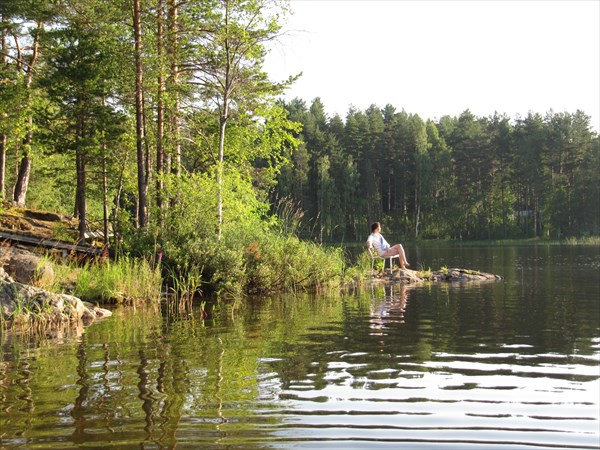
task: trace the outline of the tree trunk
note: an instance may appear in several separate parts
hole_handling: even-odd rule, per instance
[[[76,121],[76,140],[75,144],[76,148],[75,154],[76,158],[76,184],[75,207],[75,213],[79,220],[78,228],[79,234],[79,240],[83,242],[85,241],[85,235],[87,215],[86,194],[86,169],[85,154],[81,147],[81,142],[83,142],[85,135],[85,124],[83,116],[81,114]]]
[[[5,185],[6,181],[5,176],[6,160],[7,134],[1,134],[0,137],[0,199],[4,200],[5,196]],[[1,48],[2,60],[2,67],[7,69],[8,65],[7,46],[6,40],[7,36],[6,28],[4,25],[4,16],[0,15],[0,22],[2,23],[1,38],[0,44]]]
[[[25,207],[29,180],[31,169],[31,165],[30,148],[32,143],[33,123],[33,118],[30,116],[28,120],[28,129],[25,140],[24,153],[20,163],[19,171],[15,185],[13,199],[18,206]],[[34,32],[34,37],[31,60],[26,69],[25,88],[28,93],[28,101],[31,105],[32,97],[30,87],[32,82],[35,63],[37,59],[39,47],[39,37],[43,26],[42,22],[38,22],[36,34]]]
[[[7,135],[3,134],[0,137],[0,199],[4,200],[5,196],[5,177],[6,157]]]
[[[225,132],[226,126],[226,119],[222,117],[220,121],[220,128],[219,149],[217,173],[217,187],[218,191],[217,206],[218,221],[217,236],[218,241],[220,242],[222,237],[223,215],[223,175],[224,153]],[[223,111],[227,111],[227,106],[226,104]]]
[[[76,149],[76,156],[77,179],[76,202],[76,206],[79,222],[78,229],[80,242],[85,240],[86,221],[87,219],[86,208],[86,184],[85,161],[85,157],[79,149]]]
[[[418,239],[419,231],[420,215],[421,207],[419,203],[416,208],[415,217],[415,239]]]
[[[158,0],[157,5],[157,53],[159,61],[159,68],[157,84],[158,85],[157,96],[157,133],[156,137],[157,141],[156,146],[156,196],[157,206],[159,210],[159,219],[162,223],[163,198],[164,182],[163,183],[164,161],[164,107],[163,103],[164,91],[163,62],[163,0]]]
[[[13,199],[17,206],[21,207],[25,207],[27,190],[30,176],[31,168],[31,160],[28,155],[24,155],[21,159],[18,172],[17,179],[16,183],[14,188]]]
[[[225,34],[227,37],[224,44],[226,57],[225,76],[223,95],[223,102],[221,106],[219,149],[218,156],[217,179],[217,188],[218,192],[217,207],[218,222],[217,235],[218,242],[221,242],[223,221],[223,187],[224,153],[226,125],[229,117],[229,103],[230,99],[229,94],[231,86],[231,58],[228,35],[229,31],[229,3],[227,0],[225,11]]]
[[[179,82],[178,51],[178,5],[177,0],[168,0],[169,38],[170,82],[170,93],[173,97],[173,105],[170,114],[170,130],[173,141],[171,167],[173,173],[179,176],[181,173],[181,168],[180,109]]]
[[[142,40],[141,19],[140,0],[134,0],[133,4],[134,8],[133,17],[134,28],[136,77],[135,84],[136,120],[136,140],[138,179],[138,206],[137,210],[138,228],[145,228],[147,224],[147,190],[146,157],[144,149],[145,138],[145,134],[143,104],[143,81],[142,58]]]
[[[125,169],[128,165],[128,158],[126,152],[121,168],[114,201],[115,206],[113,212],[113,224],[112,222],[113,230],[113,250],[115,254],[119,254],[119,246],[120,242],[119,231],[119,213],[120,207],[121,197],[123,190],[124,179]]]
[[[102,144],[103,154],[103,237],[104,237],[103,241],[105,249],[108,249],[109,245],[109,221],[108,198],[108,178],[107,147],[105,143]]]
[[[416,159],[416,163],[417,169],[416,167],[415,183],[414,200],[415,206],[414,204],[415,209],[414,216],[414,237],[418,239],[418,233],[420,209],[420,203],[421,197],[420,193],[421,187],[420,162],[417,154]]]

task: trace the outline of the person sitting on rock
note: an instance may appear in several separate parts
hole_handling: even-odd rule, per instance
[[[374,248],[380,257],[387,258],[393,256],[398,255],[401,268],[404,269],[410,265],[406,259],[405,252],[401,244],[395,244],[394,246],[390,246],[381,233],[381,224],[378,222],[374,222],[371,226],[372,233],[368,236],[367,245]]]

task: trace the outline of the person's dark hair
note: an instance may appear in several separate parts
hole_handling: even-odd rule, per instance
[[[379,222],[375,222],[371,224],[371,231],[373,232],[378,228],[380,227],[380,223]]]

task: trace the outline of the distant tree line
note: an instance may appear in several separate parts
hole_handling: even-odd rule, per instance
[[[461,239],[488,239],[598,235],[600,231],[600,148],[598,135],[590,126],[590,118],[581,111],[556,113],[551,111],[544,116],[534,113],[512,119],[504,115],[477,117],[467,110],[458,117],[445,116],[434,122],[387,105],[382,109],[373,105],[364,111],[351,108],[344,120],[337,115],[329,118],[320,99],[315,98],[309,108],[304,101],[296,99],[284,104],[290,119],[302,123],[299,148],[287,156],[291,163],[282,169],[272,198],[277,207],[296,220],[305,234],[326,241],[364,241],[372,221],[382,221],[386,235],[395,234],[406,238]]]

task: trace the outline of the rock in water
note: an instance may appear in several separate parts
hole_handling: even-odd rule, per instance
[[[78,298],[70,295],[53,293],[48,291],[15,281],[0,266],[0,312],[4,320],[11,321],[18,317],[26,321],[31,315],[40,316],[49,321],[59,323],[81,321],[85,324],[89,324],[96,319],[113,315],[110,311],[96,306],[87,302],[83,302]]]
[[[469,269],[452,268],[450,269],[442,269],[431,272],[418,271],[407,269],[395,269],[391,275],[387,269],[383,272],[379,272],[373,275],[374,279],[391,282],[398,282],[410,284],[428,281],[440,282],[438,281],[455,282],[486,281],[497,281],[502,280],[501,276]]]

